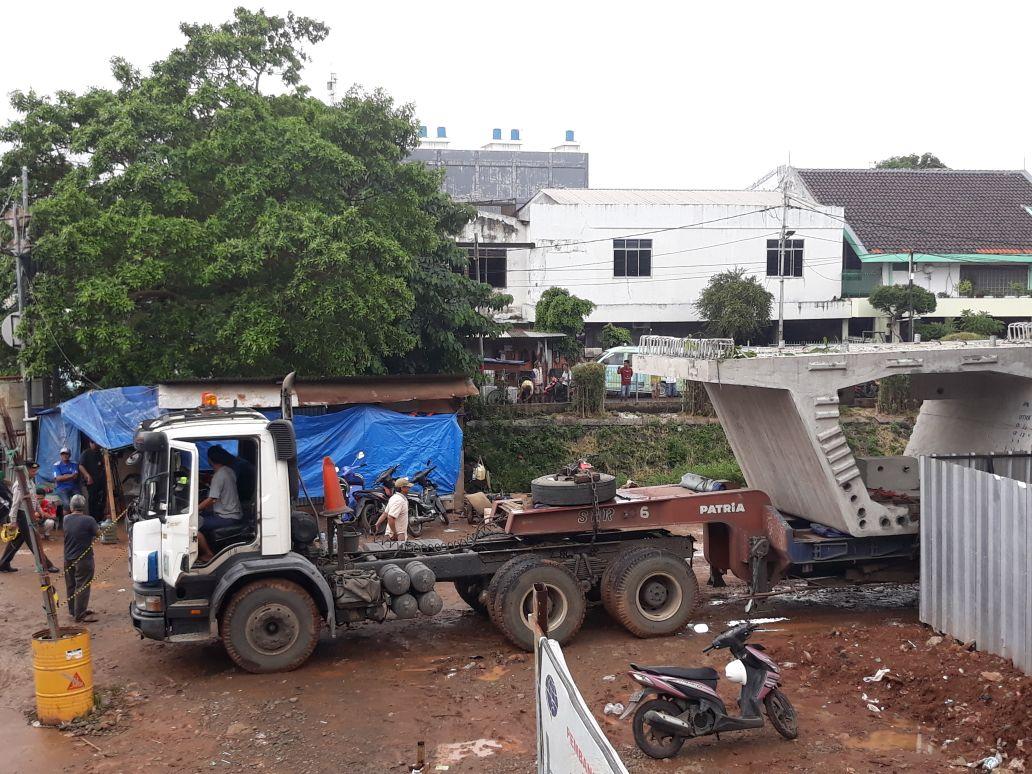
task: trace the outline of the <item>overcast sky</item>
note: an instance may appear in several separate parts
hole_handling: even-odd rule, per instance
[[[1014,169],[1032,165],[1032,111],[1029,46],[1032,41],[1032,2],[792,2],[537,2],[293,1],[247,5],[280,14],[290,10],[325,21],[331,36],[314,49],[305,80],[323,98],[330,71],[337,72],[339,92],[352,83],[385,88],[400,101],[415,103],[420,120],[431,127],[446,125],[454,147],[480,147],[494,128],[521,128],[526,150],[548,149],[572,128],[589,155],[592,187],[743,188],[788,158],[796,166],[866,166],[893,154],[932,151],[954,168]],[[30,88],[43,92],[109,84],[108,59],[119,54],[143,68],[182,42],[179,21],[225,21],[240,1],[125,2],[51,0],[4,5],[5,58],[0,91]],[[0,118],[13,116],[5,101]]]

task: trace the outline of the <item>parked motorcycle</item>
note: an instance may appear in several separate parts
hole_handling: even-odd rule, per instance
[[[437,494],[437,490],[430,477],[431,473],[437,469],[429,458],[426,463],[427,467],[409,477],[413,487],[420,487],[419,493],[410,490],[408,495],[409,501],[409,515],[408,532],[413,537],[419,537],[422,533],[424,524],[439,519],[444,525],[448,525],[450,521],[442,502]]]
[[[364,451],[359,451],[350,465],[336,467],[338,482],[345,497],[345,502],[350,509],[349,513],[345,514],[344,520],[349,522],[357,520],[357,503],[355,495],[357,491],[363,489],[365,485],[364,476],[357,471],[367,465],[364,461],[365,455]]]
[[[393,481],[400,464],[395,464],[379,474],[373,482],[372,487],[368,489],[360,489],[354,492],[357,516],[356,520],[363,533],[372,534],[376,523],[380,516],[389,498],[383,490],[383,485],[389,481]]]
[[[630,665],[629,677],[644,687],[631,696],[621,720],[633,714],[633,734],[639,749],[651,757],[659,759],[672,757],[680,750],[686,739],[725,732],[762,728],[764,711],[777,732],[786,739],[794,739],[798,734],[796,710],[781,690],[781,668],[765,653],[762,645],[745,643],[759,625],[747,622],[731,628],[717,636],[703,652],[727,648],[734,658],[725,668],[725,677],[742,686],[738,700],[740,715],[730,715],[717,692],[718,672],[710,667],[690,668]]]

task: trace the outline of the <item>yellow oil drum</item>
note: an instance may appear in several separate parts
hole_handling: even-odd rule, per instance
[[[31,644],[32,649],[38,719],[40,723],[53,725],[71,721],[89,712],[94,707],[92,665],[88,630],[81,627],[61,627],[57,640],[51,639],[49,629],[33,633]]]

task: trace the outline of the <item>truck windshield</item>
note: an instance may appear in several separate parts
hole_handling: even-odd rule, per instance
[[[169,456],[167,450],[145,452],[141,470],[141,488],[139,498],[139,512],[141,518],[152,518],[167,515],[169,490],[168,471]]]

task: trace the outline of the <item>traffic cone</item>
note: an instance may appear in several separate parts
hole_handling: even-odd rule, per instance
[[[331,457],[324,457],[323,461],[322,474],[324,493],[324,502],[323,513],[327,515],[337,515],[346,512],[347,508],[342,490],[338,480],[336,467]]]

